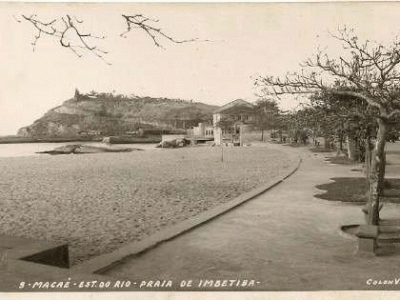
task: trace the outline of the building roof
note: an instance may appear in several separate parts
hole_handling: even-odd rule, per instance
[[[245,110],[243,111],[248,111],[254,109],[254,105],[246,101],[241,99],[237,99],[221,107],[215,111],[213,112],[216,113],[227,112],[233,110],[233,109],[235,110],[239,108]]]

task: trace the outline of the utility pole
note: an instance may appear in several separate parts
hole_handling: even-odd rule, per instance
[[[241,148],[242,145],[242,124],[240,124],[239,127],[239,144]]]

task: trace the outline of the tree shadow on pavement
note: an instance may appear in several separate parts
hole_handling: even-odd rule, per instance
[[[334,182],[315,186],[319,189],[325,191],[325,193],[316,195],[314,196],[317,198],[330,201],[340,201],[348,203],[361,204],[365,204],[367,199],[367,182],[365,177],[338,177],[330,179],[334,181]],[[384,194],[381,200],[382,202],[391,203],[400,203],[400,179],[386,179],[384,186]]]
[[[334,156],[336,157],[331,157],[327,159],[326,160],[326,161],[331,163],[332,164],[349,165],[358,165],[359,163],[359,162],[352,160],[351,160],[345,156]]]

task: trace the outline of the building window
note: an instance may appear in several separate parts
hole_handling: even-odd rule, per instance
[[[223,135],[229,134],[233,134],[234,132],[234,128],[230,128],[226,129],[223,129],[222,132]]]

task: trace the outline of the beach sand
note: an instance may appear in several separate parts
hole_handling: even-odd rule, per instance
[[[47,155],[24,157],[0,158],[0,202],[1,234],[29,237],[55,241],[69,244],[72,264],[115,250],[125,243],[140,240],[166,227],[193,216],[216,205],[227,202],[240,194],[270,181],[287,171],[297,160],[297,156],[287,156],[278,151],[259,146],[249,147],[223,147],[224,161],[221,161],[221,147],[199,147],[123,153],[107,153],[51,156]]]

